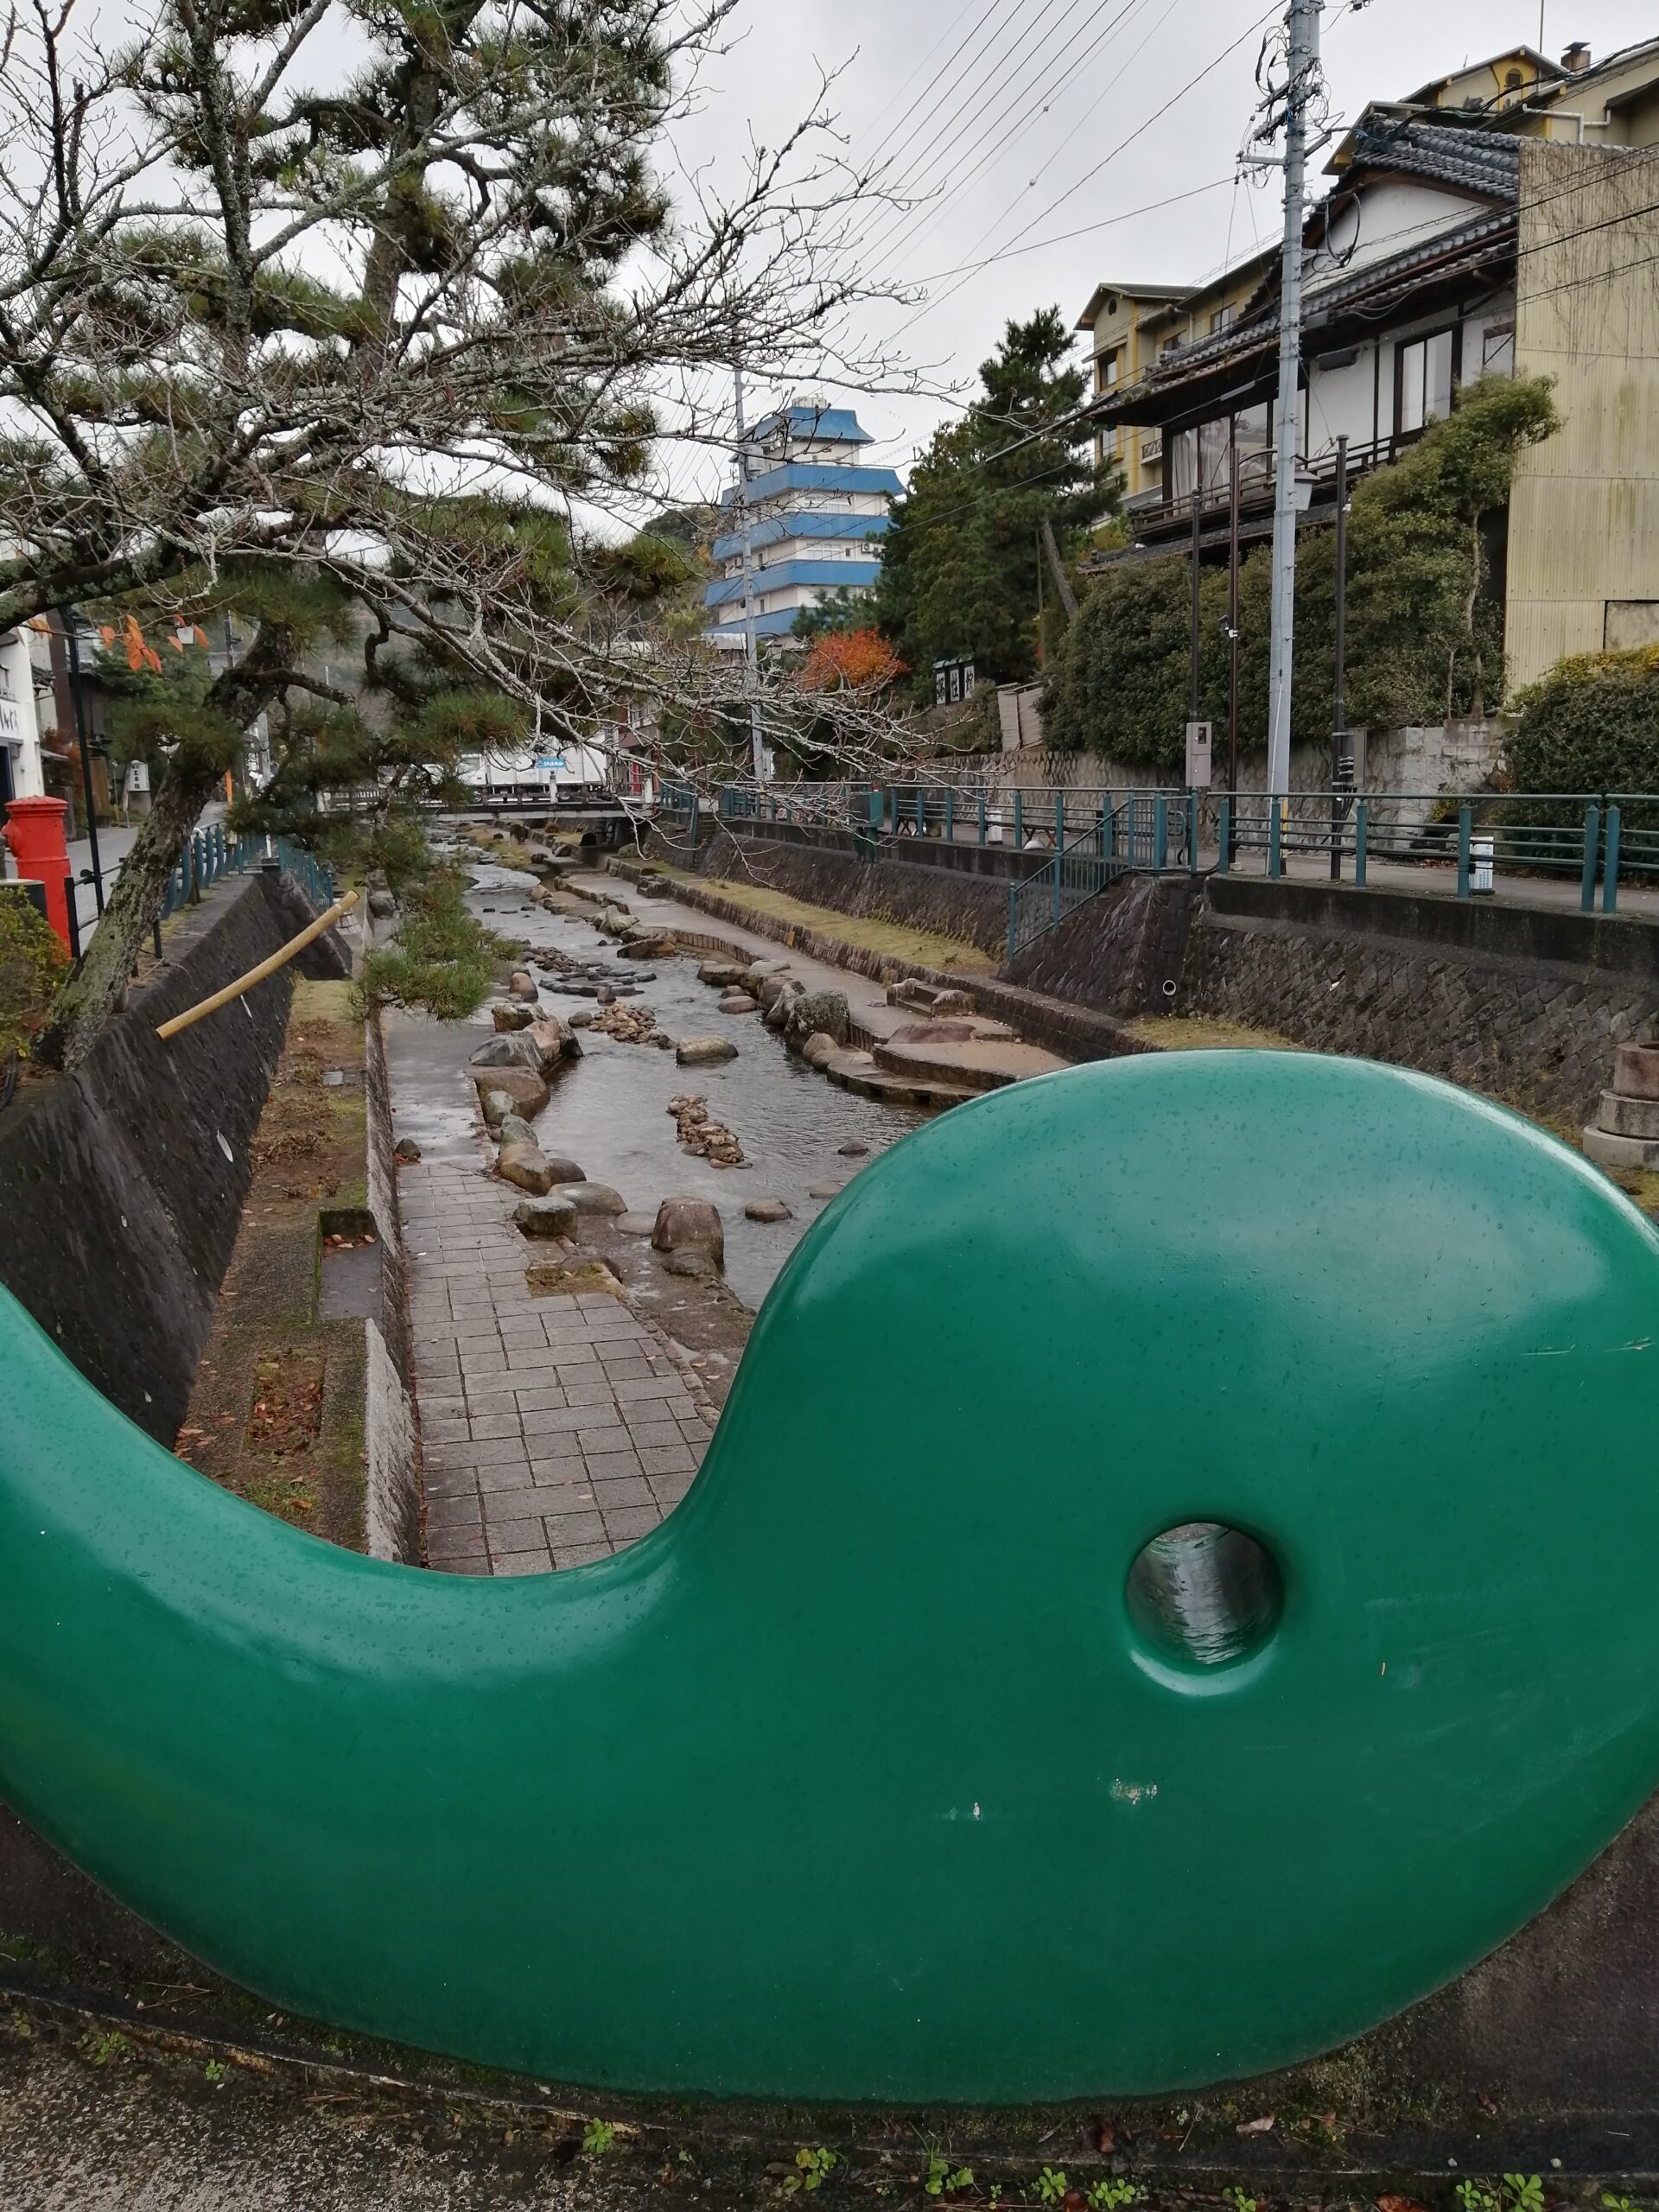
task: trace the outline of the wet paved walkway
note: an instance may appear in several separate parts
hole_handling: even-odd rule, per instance
[[[409,1165],[399,1172],[399,1197],[410,1274],[413,1346],[423,1428],[429,1566],[468,1575],[542,1573],[608,1556],[657,1525],[689,1488],[710,1431],[660,1338],[612,1295],[534,1296],[526,1284],[524,1242],[510,1223],[518,1194],[475,1169],[442,1161]]]

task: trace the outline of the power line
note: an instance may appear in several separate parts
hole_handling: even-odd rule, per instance
[[[943,78],[948,74],[951,65],[947,63],[928,82],[896,121],[869,150],[867,160],[872,162]],[[971,55],[974,43],[992,17],[1010,3],[1010,0],[990,0],[990,3],[979,18],[954,60],[964,69],[972,66]]]
[[[895,340],[950,299],[975,275],[1020,243],[1030,232],[1100,174],[1243,46],[1247,44],[1279,10],[1276,4],[1270,7],[1132,131],[1113,146],[1101,160],[1004,244],[998,254],[972,263],[950,289],[928,302],[891,334]]]
[[[952,194],[959,194],[988,164],[1004,159],[1034,120],[1121,26],[1147,0],[1127,0],[1092,42],[1072,53],[1057,77],[1038,84],[1033,93],[1029,82],[1022,86],[1007,84],[1005,73],[990,74],[982,82],[988,87],[977,104],[959,117],[945,136],[925,150],[941,162],[959,143],[994,99],[1003,99],[1010,108],[1029,94],[1030,105],[1011,122],[1000,125],[986,151],[963,176],[951,179]],[[890,252],[897,238],[922,214],[920,209],[906,209],[867,242],[867,251]],[[1041,43],[1046,48],[1086,0],[1071,0]],[[936,207],[921,219],[923,233],[943,216],[944,207]],[[1057,0],[1050,0],[1045,13],[1050,13]],[[1049,64],[1038,65],[1038,79]],[[1039,48],[1027,57],[1034,61]]]
[[[942,162],[944,157],[1007,81],[1010,71],[1021,69],[1085,0],[1065,0],[1065,12],[1037,46],[1030,44],[1062,0],[1044,0],[1041,12],[1033,23],[1015,29],[1014,43],[1003,53],[988,55],[985,71],[976,79],[961,102],[912,153],[899,176],[887,181],[887,189],[895,194],[911,187]],[[867,251],[881,245],[887,234],[879,219],[876,232],[866,245]],[[915,219],[915,209],[904,209],[897,218],[897,228]],[[892,228],[891,211],[883,219]]]
[[[1033,189],[1092,117],[1086,108],[1084,112],[1049,154],[1029,181],[1027,189]],[[1168,0],[1168,3],[1122,66],[1119,80],[1166,22],[1179,0]],[[1135,5],[1125,9],[1107,28],[1099,40],[1079,58],[1078,67],[1099,51],[1102,45],[1109,43],[1129,16],[1144,3],[1146,0],[1135,0]],[[1006,219],[1006,211],[987,226],[969,250],[970,258]],[[1001,157],[1002,149],[999,148],[985,156],[961,181],[963,189],[989,163]],[[911,241],[913,246],[940,219],[944,210],[936,212],[915,238]],[[1050,92],[1040,111],[1045,113],[1052,103],[1054,92],[1063,89],[1066,79],[1063,77],[1060,86]]]

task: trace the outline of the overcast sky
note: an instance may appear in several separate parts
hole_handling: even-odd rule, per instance
[[[872,212],[860,257],[866,274],[928,288],[924,311],[871,311],[871,331],[901,333],[904,350],[938,383],[969,378],[1008,319],[1055,303],[1074,321],[1098,280],[1189,283],[1278,234],[1279,181],[1235,188],[1233,162],[1254,103],[1260,11],[1253,0],[746,0],[742,42],[709,70],[701,111],[677,133],[683,158],[721,165],[752,130],[764,142],[810,101],[819,67],[842,70],[834,97],[855,159],[877,153],[896,162],[897,181],[938,196],[907,216]],[[1540,35],[1537,1],[1326,0],[1323,54],[1333,114],[1351,118],[1370,99],[1399,98],[1433,78]],[[1659,32],[1659,10],[1635,0],[1546,0],[1544,48],[1554,58],[1576,39],[1601,54]],[[901,467],[948,410],[938,401],[874,396],[856,402],[883,458]],[[720,471],[705,461],[700,473],[712,485]],[[975,275],[958,272],[999,254]]]

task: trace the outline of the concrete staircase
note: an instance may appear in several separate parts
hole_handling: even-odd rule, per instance
[[[825,1072],[839,1084],[890,1103],[938,1109],[1067,1065],[1056,1055],[1022,1041],[1008,1025],[975,1014],[970,995],[908,978],[887,989],[888,1004],[923,1016],[871,1041],[870,1049],[842,1051],[825,1064]]]
[[[1583,1130],[1583,1149],[1587,1158],[1605,1167],[1628,1170],[1659,1169],[1659,1048],[1618,1046],[1616,1051],[1612,1088],[1603,1091],[1596,1121]]]

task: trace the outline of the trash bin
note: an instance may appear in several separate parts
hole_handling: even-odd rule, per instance
[[[1470,847],[1471,874],[1470,888],[1471,894],[1491,894],[1494,890],[1494,839],[1490,836],[1472,837]]]

